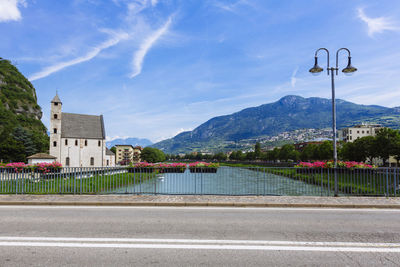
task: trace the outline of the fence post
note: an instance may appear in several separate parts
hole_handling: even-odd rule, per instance
[[[334,196],[337,197],[338,195],[338,186],[337,171],[335,167],[334,170]]]
[[[389,170],[387,167],[386,172],[386,197],[389,197]]]
[[[265,197],[266,193],[266,169],[264,166],[264,177],[263,190],[263,194]]]

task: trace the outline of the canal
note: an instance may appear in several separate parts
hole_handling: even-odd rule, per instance
[[[153,194],[203,194],[226,195],[289,195],[296,196],[305,195],[316,196],[321,195],[325,196],[330,195],[334,195],[332,191],[318,185],[314,185],[277,175],[265,172],[264,169],[254,169],[226,167],[220,167],[216,173],[191,173],[188,168],[184,173],[170,173],[158,174],[155,178],[134,184],[118,188],[109,193]]]

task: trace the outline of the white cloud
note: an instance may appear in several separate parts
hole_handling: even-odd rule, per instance
[[[168,32],[170,26],[172,22],[172,16],[170,16],[165,24],[160,28],[143,41],[138,50],[134,55],[132,65],[133,63],[133,70],[130,76],[130,78],[134,78],[135,77],[141,73],[144,59],[146,55],[151,48],[157,41],[158,39]]]
[[[296,67],[292,74],[291,79],[291,85],[293,89],[296,85],[297,80],[296,77],[295,77],[298,71],[299,67]]]
[[[247,0],[239,0],[235,2],[227,4],[217,1],[213,2],[214,6],[215,6],[223,10],[228,11],[233,13],[237,13],[240,9],[241,6],[249,6],[254,7],[253,3],[251,1]]]
[[[109,48],[117,44],[121,41],[128,38],[130,36],[126,33],[118,33],[112,38],[104,42],[99,45],[92,48],[88,53],[81,57],[76,58],[68,61],[58,63],[54,65],[47,67],[40,71],[31,75],[28,80],[32,81],[46,77],[51,74],[59,71],[67,67],[81,63],[92,59],[98,55],[102,50]]]
[[[18,7],[21,5],[24,7],[28,6],[27,5],[25,0],[0,0],[0,22],[14,21],[18,21],[22,19],[21,13]]]
[[[394,24],[395,23],[389,19],[391,18],[383,17],[371,18],[366,15],[363,8],[359,8],[357,9],[358,13],[358,18],[360,19],[367,24],[368,28],[368,34],[371,38],[376,33],[381,33],[385,31],[398,31],[400,28]]]
[[[151,3],[153,7],[157,5],[158,4],[158,0],[151,0]]]

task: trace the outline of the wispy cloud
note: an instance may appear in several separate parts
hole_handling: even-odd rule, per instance
[[[385,31],[396,31],[400,30],[400,28],[397,26],[395,24],[390,18],[386,17],[380,17],[374,18],[368,17],[365,13],[363,8],[359,8],[357,9],[358,13],[358,18],[360,19],[367,24],[368,30],[368,34],[371,38],[372,37],[377,33],[381,33]]]
[[[233,3],[228,3],[228,4],[217,1],[213,2],[214,5],[219,8],[226,11],[234,13],[238,13],[237,12],[240,7],[241,6],[245,5],[246,6],[252,6],[254,7],[250,0],[239,0]]]
[[[117,44],[121,41],[130,37],[127,33],[118,33],[120,34],[115,34],[112,38],[92,48],[88,53],[83,56],[67,61],[58,63],[54,65],[47,67],[40,71],[31,75],[29,78],[30,81],[32,81],[46,77],[53,73],[57,72],[67,67],[81,63],[92,59],[98,55],[102,50],[109,48]]]
[[[27,4],[25,0],[1,0],[0,3],[0,22],[14,21],[18,21],[22,19],[21,13],[19,9],[19,6],[27,7]]]
[[[297,79],[296,80],[296,75],[298,71],[299,67],[296,67],[292,74],[291,79],[291,85],[293,89],[296,85]]]
[[[164,25],[156,31],[143,41],[138,50],[134,55],[132,65],[133,63],[133,70],[130,76],[130,78],[134,78],[135,77],[141,73],[144,59],[146,55],[151,48],[157,41],[158,39],[168,32],[170,26],[172,22],[172,17],[174,16],[170,16]]]
[[[151,0],[151,2],[152,6],[156,6],[158,4],[158,0]]]

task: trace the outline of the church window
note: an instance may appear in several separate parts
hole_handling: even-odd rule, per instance
[[[78,140],[75,140],[75,146],[78,146]]]
[[[101,144],[101,141],[98,141],[98,145],[100,148]]]
[[[57,146],[57,142],[55,140],[53,143],[54,148],[55,147]]]
[[[57,131],[57,128],[54,128],[53,130],[53,134],[54,132],[56,135]]]
[[[68,143],[68,139],[65,139],[65,144],[67,147]]]
[[[54,105],[57,106],[58,106],[58,102],[55,102]]]
[[[58,117],[58,115],[56,114],[54,114],[54,119],[57,119]]]
[[[66,159],[66,166],[70,166],[70,159],[68,156]]]
[[[86,139],[85,141],[85,146],[89,145],[88,144],[88,141]]]
[[[93,166],[94,166],[94,159],[92,156],[90,159],[90,165]]]
[[[109,166],[109,160],[107,160],[107,166]]]

